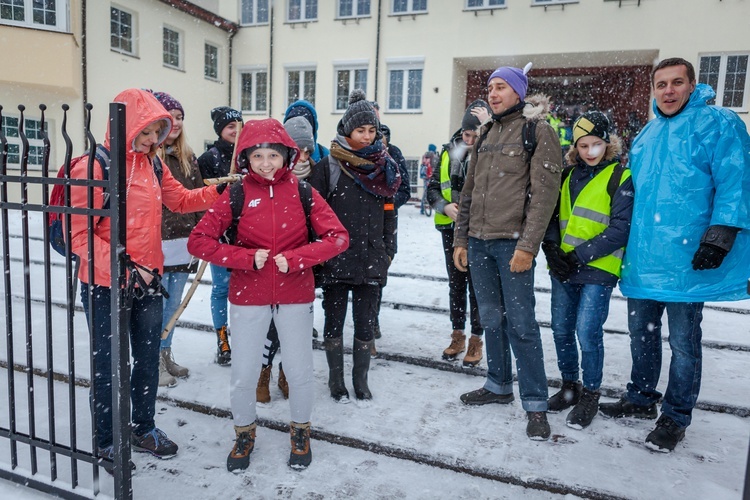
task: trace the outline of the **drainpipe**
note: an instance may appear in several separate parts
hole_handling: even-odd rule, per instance
[[[269,6],[270,10],[269,15],[269,24],[270,28],[269,41],[269,56],[268,79],[267,85],[268,95],[267,101],[268,105],[268,116],[271,117],[273,116],[272,108],[273,104],[273,78],[274,56],[273,44],[274,26],[274,2],[269,2]]]
[[[382,0],[378,0],[377,15],[377,22],[376,45],[375,57],[374,76],[375,79],[374,84],[374,95],[373,100],[379,102],[378,95],[379,71],[380,38],[381,32],[381,20],[382,4]]]
[[[237,32],[238,31],[233,31],[229,33],[228,42],[229,42],[228,53],[228,106],[232,108],[232,95],[233,67],[233,39]]]
[[[81,47],[82,89],[82,98],[84,105],[88,102],[87,73],[87,0],[81,0]],[[86,115],[87,111],[84,106],[82,106],[83,120],[84,124],[86,121]]]

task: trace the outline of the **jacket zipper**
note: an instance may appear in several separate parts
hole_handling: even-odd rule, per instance
[[[269,258],[266,265],[271,265],[272,279],[272,306],[277,303],[275,294],[276,290],[276,277],[275,262],[273,262],[273,257],[276,253],[274,248],[276,239],[275,228],[275,211],[274,198],[273,185],[269,185],[269,197],[271,205],[272,238],[270,248]]]

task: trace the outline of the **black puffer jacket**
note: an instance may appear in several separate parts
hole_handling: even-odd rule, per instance
[[[330,185],[330,165],[331,157],[327,156],[317,164],[308,180],[312,186],[321,193],[349,233],[349,248],[343,253],[323,263],[316,273],[316,285],[349,284],[353,285],[370,284],[385,285],[387,278],[388,267],[396,252],[396,215],[393,199],[379,197],[365,191],[342,169],[335,187]]]
[[[203,179],[208,179],[222,177],[228,175],[230,171],[232,154],[234,145],[222,139],[218,139],[214,144],[214,146],[201,155],[198,159],[198,165]]]

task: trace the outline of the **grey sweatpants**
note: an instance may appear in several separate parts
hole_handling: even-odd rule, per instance
[[[281,348],[281,356],[285,375],[289,385],[289,397],[292,422],[305,423],[310,421],[314,396],[313,389],[313,380],[312,341],[310,335],[313,325],[313,303],[257,306],[230,305],[230,323],[232,335],[232,356],[230,398],[233,417],[235,426],[246,426],[256,421],[256,389],[263,361],[264,345],[272,317],[278,332]]]

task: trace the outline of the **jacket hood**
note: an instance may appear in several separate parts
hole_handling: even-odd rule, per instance
[[[695,89],[692,93],[685,107],[676,114],[671,116],[670,118],[678,115],[686,109],[699,107],[703,106],[707,106],[707,101],[716,98],[716,92],[708,84],[698,83]],[[652,104],[652,109],[655,116],[661,118],[666,118],[657,107],[656,99],[653,99]]]
[[[126,141],[127,153],[133,152],[135,139],[145,128],[154,123],[160,121],[164,122],[157,145],[152,148],[152,154],[167,137],[172,127],[171,116],[159,102],[152,93],[139,89],[131,88],[122,92],[115,97],[113,102],[123,103],[126,107]],[[106,148],[111,149],[109,141],[110,129],[109,121],[104,144]]]
[[[545,120],[550,111],[550,100],[548,96],[543,94],[534,94],[525,98],[525,106],[523,110],[523,115],[527,120],[536,121]]]
[[[294,116],[303,116],[312,122],[314,142],[317,143],[319,126],[318,121],[317,113],[312,103],[305,100],[299,100],[294,102],[286,109],[283,121],[284,123],[290,118]]]
[[[293,169],[299,157],[300,153],[295,143],[286,131],[283,125],[278,120],[271,118],[260,120],[250,120],[244,126],[238,139],[237,146],[237,157],[236,159],[238,172],[246,168],[254,178],[261,179],[251,170],[245,154],[246,150],[262,144],[280,144],[284,146],[290,151],[284,168],[279,170],[274,177],[274,183]]]

